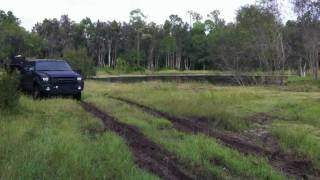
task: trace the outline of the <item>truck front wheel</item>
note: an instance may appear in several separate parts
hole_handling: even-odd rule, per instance
[[[74,95],[73,94],[73,98],[79,101],[81,100],[81,93],[78,93]]]
[[[40,90],[38,85],[34,85],[32,91],[32,96],[34,100],[39,99],[41,98],[42,94]]]

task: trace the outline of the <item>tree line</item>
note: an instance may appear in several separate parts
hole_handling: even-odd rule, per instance
[[[260,0],[253,5],[245,5],[237,10],[235,22],[227,22],[221,18],[219,10],[214,10],[204,17],[195,11],[188,11],[191,20],[187,22],[177,15],[172,15],[162,24],[157,24],[153,22],[147,23],[146,17],[140,9],[136,9],[130,12],[130,22],[106,21],[99,21],[94,22],[89,18],[85,18],[78,23],[72,20],[66,15],[62,15],[60,19],[46,19],[36,24],[30,33],[21,27],[19,19],[10,12],[0,11],[0,60],[4,60],[16,54],[22,54],[29,57],[46,58],[60,58],[67,57],[71,54],[85,54],[90,64],[100,67],[108,67],[112,68],[125,67],[135,70],[144,69],[156,70],[164,68],[182,70],[227,70],[237,73],[255,71],[260,71],[274,73],[283,73],[287,70],[294,70],[301,75],[311,72],[313,78],[318,79],[320,42],[320,2],[313,0],[291,0],[297,19],[283,23],[279,0]]]

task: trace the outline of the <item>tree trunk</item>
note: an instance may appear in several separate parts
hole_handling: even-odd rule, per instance
[[[112,44],[112,40],[108,40],[108,67],[111,67],[111,52]]]
[[[117,47],[115,43],[114,48],[114,52],[113,61],[113,65],[112,63],[113,68],[115,68],[117,64]]]
[[[283,38],[281,34],[279,33],[280,44],[281,50],[281,67],[282,65],[281,70],[281,74],[284,75],[285,67],[286,58],[284,46],[283,42]]]
[[[182,57],[181,53],[182,55],[180,47],[177,51],[176,56],[176,69],[180,70],[181,68],[181,55]]]
[[[154,54],[154,48],[152,44],[149,49],[147,61],[148,65],[148,67],[150,70],[154,68],[154,62],[153,64]]]
[[[303,72],[303,77],[306,77],[306,73],[307,69],[306,70],[307,66],[307,63],[304,63]]]
[[[169,70],[170,66],[170,53],[167,54],[168,60],[167,67]]]
[[[140,66],[140,34],[138,31],[137,40],[137,65]]]

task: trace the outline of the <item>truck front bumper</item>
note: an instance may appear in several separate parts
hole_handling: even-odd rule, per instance
[[[44,84],[40,87],[40,91],[45,94],[50,95],[73,95],[81,93],[84,87],[83,83],[78,83],[76,84],[53,84],[55,85],[49,84]]]

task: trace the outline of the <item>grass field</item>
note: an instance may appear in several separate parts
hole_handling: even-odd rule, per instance
[[[84,101],[96,106],[102,111],[114,117],[119,121],[137,128],[149,139],[174,155],[183,163],[204,175],[206,179],[287,179],[286,175],[272,165],[266,157],[254,155],[245,155],[235,149],[226,146],[215,139],[202,134],[197,134],[179,131],[174,126],[168,119],[155,116],[141,109],[111,98],[111,96],[125,98],[176,116],[201,121],[205,120],[209,122],[210,128],[242,135],[256,129],[268,130],[279,143],[282,151],[310,160],[315,168],[320,168],[320,119],[320,101],[319,82],[308,79],[291,78],[287,87],[266,86],[245,87],[227,86],[220,86],[204,83],[145,82],[128,84],[87,81],[83,97]],[[0,110],[0,179],[158,179],[158,177],[137,166],[135,162],[133,153],[123,138],[117,134],[105,129],[103,123],[82,108],[81,103],[67,99],[48,99],[34,102],[30,97],[23,95],[16,110],[9,112]],[[264,114],[271,118],[261,124],[258,121],[259,114]],[[310,88],[303,87],[306,83]]]
[[[156,177],[147,173],[140,169],[134,164],[132,156],[124,141],[115,134],[108,132],[103,132],[103,127],[101,121],[92,117],[91,115],[85,112],[77,102],[71,100],[61,99],[54,99],[42,101],[34,101],[28,97],[22,97],[21,101],[21,105],[15,113],[1,112],[0,121],[0,179],[91,179],[157,179]]]
[[[275,179],[281,179],[281,174],[273,170],[264,159],[257,158],[249,156],[245,157],[240,154],[236,151],[232,150],[221,145],[212,139],[201,135],[196,135],[179,132],[172,128],[172,124],[166,120],[161,118],[156,118],[139,110],[117,101],[103,97],[95,93],[89,93],[85,100],[94,104],[95,104],[100,108],[116,117],[121,121],[137,127],[148,137],[154,141],[162,145],[182,159],[185,162],[195,167],[200,167],[207,174],[208,178],[213,177],[224,178],[229,176],[230,178],[241,177],[243,178],[248,177],[256,177],[264,179],[268,178]],[[217,166],[212,163],[213,160],[219,161],[221,165]]]
[[[283,90],[295,91],[302,92],[314,92],[312,91],[319,92],[320,90],[320,80],[313,80],[310,76],[306,77],[302,77],[292,76],[294,77],[290,77],[288,82],[288,86],[282,87]]]
[[[218,71],[200,70],[180,70],[182,71],[176,70],[166,69],[162,70],[152,71],[145,69],[143,69],[135,71],[126,71],[109,68],[99,68],[96,70],[96,74],[97,76],[110,75],[119,75],[124,74],[139,75],[143,74],[144,75],[165,74],[212,74],[227,73],[225,72]]]
[[[255,128],[257,125],[253,122],[251,117],[258,113],[266,113],[276,117],[271,123],[270,127],[273,134],[279,141],[282,148],[286,151],[296,153],[307,157],[315,163],[317,167],[320,167],[320,155],[318,150],[320,147],[320,103],[320,92],[298,92],[294,91],[299,85],[289,85],[286,90],[276,87],[222,87],[206,84],[191,83],[181,84],[155,82],[147,83],[125,84],[110,84],[91,82],[86,83],[90,91],[95,93],[86,93],[86,99],[90,100],[96,98],[94,101],[107,103],[109,101],[106,96],[110,95],[120,97],[125,97],[149,106],[181,117],[185,117],[203,119],[209,119],[216,128],[238,132],[243,132],[249,129]]]
[[[96,76],[100,76],[121,75],[167,75],[188,74],[201,74],[222,75],[231,75],[235,73],[231,71],[211,70],[185,70],[165,69],[156,70],[152,71],[147,69],[133,70],[128,71],[116,69],[106,67],[104,68],[97,68],[96,71]],[[266,72],[258,71],[254,71],[256,72],[251,72],[243,73],[241,74],[254,75],[270,75],[270,73]],[[284,75],[294,75],[297,73],[288,70],[284,72]],[[272,72],[277,74],[281,74],[283,72]]]

